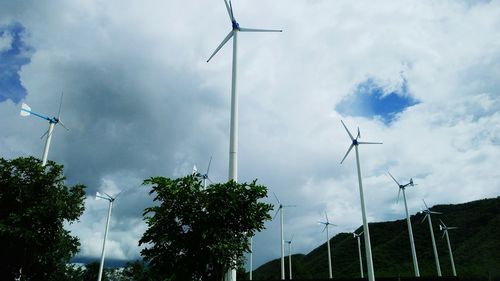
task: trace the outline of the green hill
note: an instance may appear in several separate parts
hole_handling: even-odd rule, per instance
[[[452,276],[451,267],[446,240],[442,239],[438,224],[440,218],[449,226],[455,226],[460,228],[449,231],[458,277],[477,277],[500,276],[500,197],[491,199],[486,199],[453,205],[437,205],[431,208],[432,211],[442,212],[443,215],[433,215],[433,225],[443,276]],[[406,219],[393,221],[369,223],[375,273],[375,277],[410,277],[414,276]],[[340,233],[331,238],[333,271],[334,278],[360,277],[357,245],[357,241],[348,233]],[[294,255],[292,259],[293,279],[328,278],[327,250],[326,242],[306,255]],[[418,260],[421,276],[437,276],[431,239],[427,222],[421,224],[424,214],[417,213],[411,217]],[[264,264],[253,272],[254,280],[280,279],[280,260],[276,259]],[[364,242],[362,238],[362,250],[365,275],[366,267],[364,253]],[[361,225],[356,232],[362,231]]]

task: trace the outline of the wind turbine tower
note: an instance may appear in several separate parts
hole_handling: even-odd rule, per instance
[[[292,263],[291,258],[292,254],[292,248],[293,234],[291,238],[291,239],[283,242],[288,243],[288,248],[289,254],[288,258],[289,264],[289,280],[292,280]]]
[[[228,180],[233,180],[237,182],[238,176],[238,164],[237,160],[238,144],[238,106],[237,83],[237,42],[238,32],[282,32],[282,30],[260,29],[248,28],[240,27],[239,23],[236,21],[233,10],[231,0],[223,0],[226,7],[231,24],[231,30],[215,50],[206,62],[209,62],[226,43],[232,38],[233,40],[232,69],[231,101],[230,137]],[[226,276],[226,281],[236,281],[236,270],[232,269]]]
[[[107,237],[109,229],[109,225],[111,216],[111,214],[113,203],[119,195],[120,193],[113,197],[104,192],[103,191],[104,195],[98,192],[96,192],[95,200],[96,199],[97,200],[101,199],[109,201],[109,206],[107,219],[106,224],[105,232],[102,249],[101,258],[98,276],[98,281],[101,281],[104,263],[105,255],[105,249]]]
[[[324,232],[326,229],[326,237],[327,247],[328,259],[329,277],[331,279],[333,278],[332,269],[331,252],[330,245],[329,230],[329,226],[337,226],[334,224],[330,223],[327,214],[325,210],[325,217],[326,221],[324,222],[319,222],[320,224],[324,224],[325,226],[322,232]]]
[[[360,132],[359,127],[357,137],[354,138],[341,119],[341,122],[352,142],[347,151],[340,164],[344,161],[353,147],[355,148],[357,169],[359,189],[361,205],[362,216],[363,222],[363,231],[365,234],[364,238],[365,240],[365,247],[367,264],[368,276],[368,281],[374,281],[375,279],[374,275],[373,262],[371,248],[370,237],[368,223],[366,218],[366,214],[363,189],[362,182],[359,157],[358,146],[361,144],[383,144],[378,142],[361,142],[357,140],[360,138]]]
[[[449,251],[450,259],[452,267],[453,276],[457,276],[454,261],[452,250],[449,237],[448,230],[457,229],[457,227],[449,227],[445,225],[443,221],[440,220],[441,224],[440,225],[440,231],[443,231],[443,235],[442,237],[443,239],[445,235],[446,237],[447,243]]]
[[[358,234],[354,232],[352,233],[354,238],[358,239],[357,240],[358,248],[358,252],[360,264],[360,274],[361,278],[364,278],[363,264],[362,260],[361,247],[360,237],[363,233],[363,231]]]
[[[412,179],[410,179],[409,183],[408,183],[404,185],[401,184],[388,172],[389,175],[399,187],[397,200],[399,201],[399,199],[401,191],[402,191],[405,208],[408,228],[410,242],[411,248],[412,258],[415,275],[416,277],[420,277],[419,269],[414,240],[412,229],[411,222],[408,210],[406,198],[405,193],[405,188],[408,186],[412,186],[416,185],[414,184]]]
[[[284,208],[293,207],[297,207],[294,205],[283,205],[279,200],[275,193],[273,192],[274,195],[279,205],[279,207],[274,216],[273,219],[277,216],[278,212],[280,213],[280,231],[281,233],[280,238],[281,244],[280,242],[281,250],[281,280],[285,280],[285,271],[284,250],[284,213],[283,215]]]
[[[422,221],[422,223],[427,219],[429,224],[429,228],[431,236],[432,243],[435,260],[437,272],[438,276],[441,277],[442,275],[440,265],[439,258],[436,245],[434,236],[433,227],[431,219],[431,214],[443,214],[440,212],[431,211],[424,200],[422,200],[425,206],[425,209],[421,212],[425,213],[425,215]]]
[[[20,110],[20,115],[24,117],[31,115],[33,115],[48,121],[49,123],[49,127],[47,131],[42,135],[42,139],[46,134],[46,140],[43,154],[42,159],[42,166],[45,166],[47,162],[48,154],[51,142],[52,135],[55,125],[59,124],[68,130],[61,121],[60,116],[61,111],[62,99],[63,95],[61,93],[61,97],[57,117],[49,117],[32,111],[30,107],[26,103],[22,103],[21,112]]]

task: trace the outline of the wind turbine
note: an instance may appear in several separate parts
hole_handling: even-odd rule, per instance
[[[352,142],[340,164],[344,161],[353,147],[355,147],[358,178],[360,196],[362,216],[363,222],[363,231],[365,234],[364,238],[365,240],[365,247],[367,263],[368,277],[368,281],[374,281],[375,279],[374,275],[373,262],[371,250],[370,236],[368,223],[366,218],[366,214],[364,198],[361,175],[359,156],[358,147],[359,144],[383,144],[378,142],[359,142],[358,140],[360,137],[360,132],[359,127],[357,137],[354,138],[341,119],[341,122]]]
[[[101,259],[100,264],[98,276],[98,281],[101,281],[104,263],[105,255],[105,248],[109,227],[109,225],[113,203],[120,194],[122,192],[118,193],[115,197],[113,197],[108,194],[104,192],[101,194],[100,192],[96,192],[95,200],[96,199],[97,200],[101,199],[109,201],[109,206],[107,219],[106,224],[104,239],[102,249]]]
[[[429,225],[429,231],[430,229],[432,243],[435,260],[437,272],[439,277],[442,277],[440,265],[439,258],[436,245],[434,236],[433,227],[431,219],[431,214],[443,214],[440,212],[431,211],[424,200],[422,200],[425,206],[425,209],[421,212],[425,213],[425,215],[421,222],[422,224],[427,218]]]
[[[409,180],[409,183],[402,185],[388,172],[389,175],[399,187],[397,200],[399,201],[399,199],[401,191],[402,191],[406,214],[407,223],[409,235],[411,249],[413,265],[416,278],[420,276],[418,263],[415,246],[410,217],[409,214],[407,204],[405,193],[405,188],[408,186],[412,186],[416,185],[414,184],[412,179]]]
[[[288,255],[289,265],[289,280],[292,280],[292,261],[291,263],[292,250],[291,250],[292,248],[293,234],[290,240],[283,241],[288,244],[289,256]]]
[[[442,220],[440,220],[441,224],[439,225],[440,229],[440,231],[443,231],[443,235],[442,237],[443,239],[445,235],[446,237],[449,251],[450,259],[452,267],[453,276],[457,276],[455,267],[453,255],[449,238],[448,230],[457,229],[457,227],[450,227],[446,226]]]
[[[360,272],[361,278],[364,278],[363,266],[361,250],[361,246],[360,237],[363,233],[363,231],[358,234],[354,232],[352,233],[354,238],[357,238],[358,250],[360,265]]]
[[[61,109],[63,94],[61,94],[60,102],[57,117],[53,117],[51,118],[41,114],[32,111],[30,107],[26,103],[22,103],[20,114],[21,116],[25,117],[30,115],[34,115],[40,118],[47,120],[49,123],[49,129],[42,135],[42,139],[46,134],[47,136],[43,154],[42,161],[42,166],[45,166],[47,162],[48,154],[51,142],[52,135],[55,125],[59,124],[67,130],[70,130],[61,122],[60,117]]]
[[[203,185],[206,190],[207,185],[206,181],[208,180],[211,184],[212,182],[212,181],[209,176],[209,171],[211,164],[212,160],[212,156],[211,156],[209,161],[207,169],[205,174],[200,174],[199,176],[203,181]],[[193,173],[194,175],[198,174],[198,171],[196,165],[194,165],[193,168]]]
[[[247,28],[240,27],[234,16],[231,0],[224,0],[225,5],[231,22],[231,30],[211,55],[207,61],[207,64],[230,39],[233,38],[233,47],[232,70],[231,101],[230,137],[229,160],[229,172],[228,181],[233,180],[237,183],[238,174],[237,176],[238,168],[237,158],[238,144],[238,97],[236,89],[237,77],[237,42],[238,32],[282,32],[282,30],[261,29]],[[236,270],[233,269],[227,272],[226,280],[231,281],[236,281]]]
[[[280,234],[281,242],[281,279],[285,281],[285,272],[284,251],[284,226],[283,228],[284,217],[283,212],[284,208],[292,207],[296,207],[296,205],[283,205],[279,200],[275,193],[273,192],[274,195],[279,205],[279,207],[276,212],[273,218],[273,220],[275,219],[279,211],[280,216],[281,236]]]
[[[325,217],[326,221],[324,222],[319,221],[320,224],[324,224],[325,226],[322,232],[324,232],[326,229],[327,245],[328,259],[329,277],[331,279],[333,278],[332,271],[331,253],[329,239],[330,241],[328,227],[331,226],[337,226],[334,224],[330,223],[327,214],[325,210]]]

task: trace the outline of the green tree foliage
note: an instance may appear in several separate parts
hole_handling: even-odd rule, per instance
[[[61,280],[61,275],[71,271],[65,264],[76,254],[80,245],[77,237],[71,236],[69,231],[64,228],[64,224],[76,221],[84,211],[84,186],[79,184],[69,188],[65,185],[63,173],[63,166],[50,161],[44,168],[38,159],[30,157],[10,160],[0,159],[0,259],[2,263],[0,271],[3,280],[12,280],[22,274],[22,280]]]
[[[270,219],[269,211],[272,210],[272,205],[258,202],[258,200],[267,196],[267,188],[254,182],[240,184],[233,181],[220,184],[213,184],[204,189],[198,175],[190,175],[182,178],[172,179],[161,177],[155,177],[145,180],[144,184],[153,187],[149,194],[155,194],[154,201],[159,204],[146,209],[143,215],[148,227],[138,244],[148,246],[140,252],[144,258],[149,264],[152,271],[158,276],[158,280],[221,280],[224,272],[229,268],[237,268],[243,261],[243,253],[249,251],[248,239],[256,233],[264,228],[264,222]]]

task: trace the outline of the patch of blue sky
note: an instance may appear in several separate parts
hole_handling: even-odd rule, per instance
[[[23,38],[26,34],[24,26],[19,23],[15,22],[0,27],[0,102],[3,102],[9,99],[16,103],[18,103],[27,96],[27,91],[22,84],[19,73],[22,67],[23,66],[30,63],[34,48],[26,44]]]
[[[385,124],[389,124],[395,120],[399,114],[409,107],[420,103],[412,97],[409,92],[407,80],[403,77],[401,83],[395,87],[388,87],[385,85],[378,84],[376,80],[370,78],[362,82],[355,86],[353,93],[347,96],[338,103],[335,109],[342,115],[348,116],[361,117],[372,119],[380,118]]]

